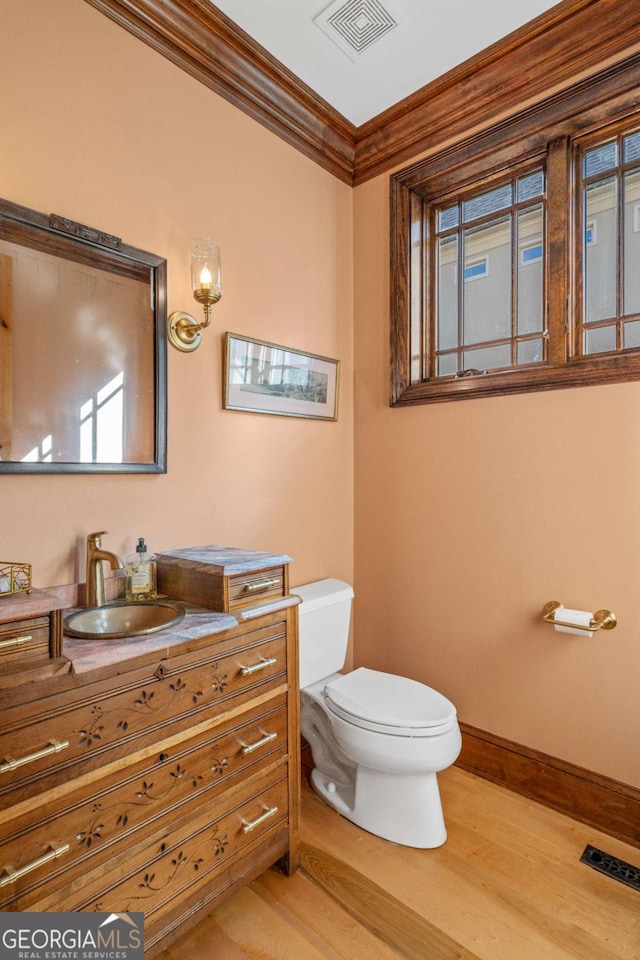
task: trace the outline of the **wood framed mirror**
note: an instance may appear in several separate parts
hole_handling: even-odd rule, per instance
[[[46,215],[0,199],[0,473],[166,473],[166,260],[126,245],[120,239],[53,214]]]

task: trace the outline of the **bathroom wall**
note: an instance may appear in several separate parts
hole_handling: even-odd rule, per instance
[[[402,673],[437,687],[455,702],[462,721],[634,786],[640,786],[640,753],[638,749],[638,685],[640,658],[640,382],[390,409],[389,404],[388,174],[356,188],[354,210],[355,264],[356,664]],[[539,618],[548,599],[581,609],[611,608],[618,616],[618,628],[589,639],[558,634]]]
[[[353,579],[352,242],[352,190],[80,0],[0,0],[0,82],[2,93],[0,136],[0,196],[40,211],[57,213],[121,237],[126,243],[168,258],[168,310],[200,310],[190,295],[187,254],[192,237],[211,234],[222,246],[224,293],[198,351],[190,356],[168,347],[168,474],[160,476],[0,476],[0,559],[32,562],[36,587],[84,580],[84,541],[89,530],[108,530],[104,545],[124,555],[142,534],[155,550],[214,542],[290,554],[292,583],[330,575]],[[222,411],[222,339],[225,330],[340,359],[341,365],[339,419],[336,423]]]

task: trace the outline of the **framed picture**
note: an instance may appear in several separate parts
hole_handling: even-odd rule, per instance
[[[225,366],[223,407],[227,409],[279,415],[330,420],[337,420],[339,361],[227,332],[225,339]]]

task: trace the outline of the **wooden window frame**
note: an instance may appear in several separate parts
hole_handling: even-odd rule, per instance
[[[580,247],[576,235],[576,177],[573,142],[640,117],[636,91],[640,85],[640,53],[533,106],[508,119],[499,120],[463,142],[434,151],[430,156],[395,174],[390,179],[391,251],[391,406],[395,406],[628,381],[640,380],[640,349],[636,348],[609,354],[581,355],[573,349],[582,299],[580,289]],[[544,282],[548,342],[545,362],[491,371],[479,376],[425,378],[425,325],[434,308],[434,289],[427,289],[428,219],[424,213],[430,202],[499,180],[512,170],[538,162],[546,169],[547,223],[545,241],[546,260]]]

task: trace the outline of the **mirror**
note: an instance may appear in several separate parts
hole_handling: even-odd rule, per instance
[[[0,473],[91,473],[166,472],[166,260],[123,244],[120,239],[55,215],[45,215],[0,199]]]

